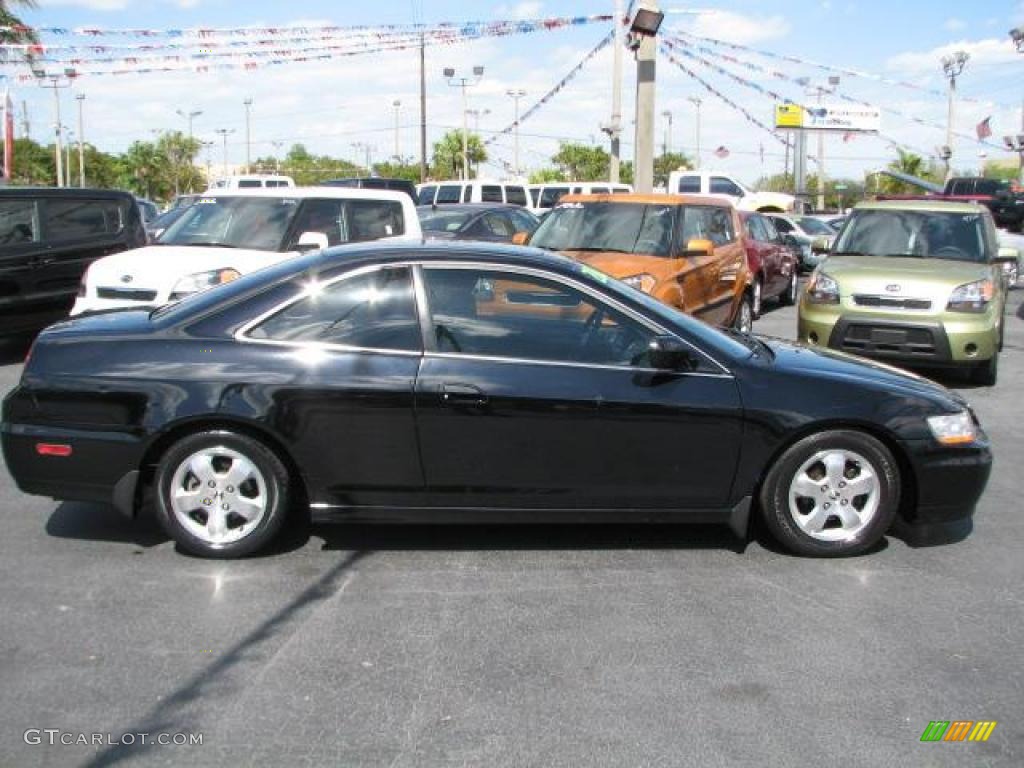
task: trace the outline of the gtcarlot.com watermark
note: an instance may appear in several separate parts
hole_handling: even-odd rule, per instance
[[[203,733],[127,733],[119,734],[74,732],[51,728],[29,728],[23,734],[23,741],[29,745],[72,746],[187,746],[203,745]]]

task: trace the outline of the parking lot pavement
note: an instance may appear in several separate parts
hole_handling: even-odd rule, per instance
[[[1021,765],[1024,760],[1024,693],[1021,689],[1024,549],[1017,475],[1024,459],[1024,442],[1015,423],[1024,377],[1024,291],[1017,291],[1007,315],[1006,344],[998,387],[966,389],[994,443],[995,470],[971,530],[949,531],[951,543],[913,545],[894,537],[868,556],[836,561],[792,558],[759,539],[745,545],[716,527],[549,527],[407,528],[316,526],[264,557],[238,562],[207,562],[180,555],[149,519],[126,523],[107,507],[22,496],[5,472],[0,473],[0,723],[0,765],[190,765],[595,766]],[[932,720],[998,721],[988,743],[920,743],[922,732]],[[795,309],[770,310],[755,326],[762,333],[793,337]],[[15,385],[24,349],[1,349],[0,392]],[[202,734],[202,746],[144,745],[139,734]],[[100,734],[103,745],[59,746],[82,735]]]

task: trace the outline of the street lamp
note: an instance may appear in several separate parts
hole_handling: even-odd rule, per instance
[[[517,181],[521,177],[520,160],[520,148],[519,141],[520,137],[519,114],[519,100],[526,95],[526,91],[522,89],[510,89],[506,91],[506,95],[512,98],[514,102],[514,160],[514,176]]]
[[[228,173],[228,165],[227,142],[228,136],[234,133],[236,129],[229,129],[221,128],[214,131],[222,137],[223,147],[223,177],[227,179]]]
[[[636,52],[637,69],[634,186],[638,193],[651,193],[653,189],[653,175],[655,116],[656,36],[664,17],[654,0],[639,0],[636,10],[630,22],[630,29],[627,45]]]
[[[699,170],[701,166],[701,110],[702,100],[698,97],[688,97],[688,100],[695,105],[696,117],[696,145],[695,170]]]
[[[956,79],[961,75],[970,55],[966,51],[960,50],[951,55],[942,57],[941,62],[943,71],[949,82],[948,102],[947,135],[946,145],[950,150],[950,156],[946,162],[946,181],[950,178],[952,172],[951,161],[953,142],[953,132],[955,101]]]
[[[817,136],[818,190],[816,207],[819,211],[824,210],[826,201],[825,194],[825,180],[824,141],[824,131],[818,129]],[[819,85],[813,87],[817,94],[817,102],[819,106],[823,103],[823,94],[833,94],[840,82],[839,76],[829,76],[827,81],[829,86]]]
[[[252,97],[247,97],[243,103],[245,107],[246,115],[246,173],[251,173],[251,109],[253,102]]]
[[[462,143],[462,180],[468,180],[468,137],[467,114],[467,87],[478,84],[484,75],[484,66],[477,65],[472,68],[473,77],[457,77],[455,68],[445,67],[443,73],[450,87],[461,87],[462,93],[463,110]]]
[[[666,120],[667,124],[663,144],[663,155],[668,155],[671,151],[671,144],[672,132],[673,116],[672,112],[668,110],[664,110],[661,114]]]
[[[79,177],[80,187],[85,187],[84,156],[84,130],[83,107],[85,98],[85,94],[79,94],[75,96],[78,104],[78,145],[79,167]]]
[[[466,110],[467,117],[468,116],[474,117],[474,133],[479,140],[480,134],[480,120],[481,116],[488,116],[492,111],[488,109],[470,109]],[[479,175],[479,168],[477,168],[477,175]]]
[[[176,113],[187,121],[188,129],[188,137],[191,141],[193,138],[193,119],[203,114],[203,110],[191,110],[187,112],[177,108]]]
[[[1010,30],[1009,34],[1018,52],[1024,53],[1024,25]]]
[[[34,68],[32,71],[42,88],[53,88],[55,101],[55,133],[56,137],[55,148],[57,187],[64,187],[62,148],[62,136],[59,89],[71,87],[73,79],[77,76],[77,71],[73,68],[65,68],[61,74],[48,73],[43,69]]]

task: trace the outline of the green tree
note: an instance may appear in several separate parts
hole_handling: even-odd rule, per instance
[[[654,186],[667,187],[669,176],[671,172],[679,170],[689,170],[693,168],[692,161],[685,154],[676,152],[667,152],[654,159]]]
[[[27,138],[15,139],[14,146],[14,156],[12,182],[19,185],[54,185],[56,178],[54,146],[45,147]]]
[[[897,158],[888,164],[887,169],[910,175],[939,184],[943,181],[944,175],[935,163],[927,161],[921,156],[901,148],[897,148]],[[913,194],[922,192],[920,188],[893,178],[879,175],[876,179],[877,191],[883,194]]]
[[[331,178],[358,176],[365,175],[366,170],[347,160],[335,158],[327,155],[314,155],[302,144],[295,144],[290,149],[284,159],[280,164],[280,172],[293,178],[299,186],[314,185]]]
[[[15,5],[27,8],[37,8],[36,0],[0,0],[0,26],[7,27],[24,27],[25,25],[19,17],[12,13],[9,6]],[[39,42],[35,32],[29,29],[11,29],[0,31],[0,43],[30,43]],[[28,59],[32,57],[25,55]]]
[[[407,163],[386,162],[374,164],[374,171],[380,176],[385,178],[402,179],[410,181],[414,183],[419,183],[420,179],[420,167],[418,163],[413,164]]]
[[[441,139],[434,144],[431,166],[432,176],[438,179],[456,179],[461,178],[463,144],[461,131],[453,130],[444,134]],[[467,138],[467,156],[470,169],[487,161],[488,157],[480,137],[470,132]]]
[[[609,153],[600,147],[571,142],[561,142],[559,150],[551,159],[568,181],[597,181],[609,178],[610,157]]]
[[[529,183],[534,184],[553,183],[566,181],[564,174],[561,170],[554,168],[544,168],[533,172],[529,177]]]

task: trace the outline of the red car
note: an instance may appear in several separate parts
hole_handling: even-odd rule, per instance
[[[795,304],[798,293],[798,261],[796,256],[783,240],[770,218],[755,212],[739,212],[743,226],[743,242],[745,247],[751,282],[749,290],[755,318],[761,315],[763,299],[776,298],[782,306]]]

